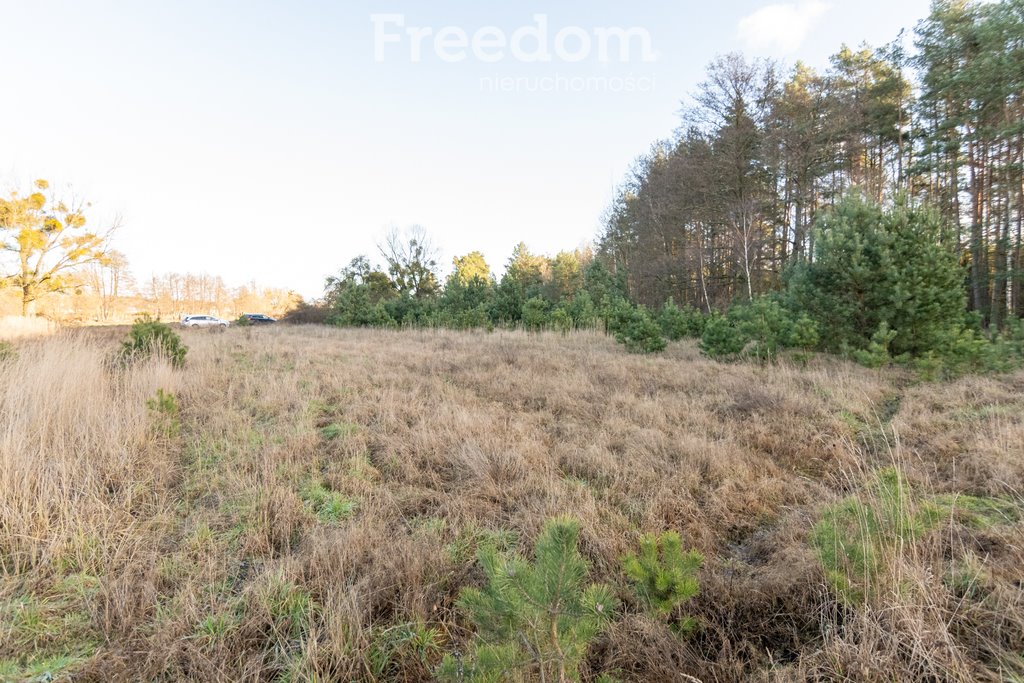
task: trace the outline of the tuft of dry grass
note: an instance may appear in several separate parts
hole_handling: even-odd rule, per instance
[[[84,331],[16,344],[16,354],[0,368],[0,679],[17,680],[48,672],[84,680],[295,680],[426,681],[446,650],[463,649],[471,633],[454,603],[462,587],[481,583],[474,551],[484,542],[528,551],[546,519],[568,513],[581,521],[581,548],[595,580],[613,585],[624,603],[620,617],[592,648],[583,671],[587,680],[607,671],[624,680],[826,680],[1009,680],[1024,673],[1024,608],[1020,506],[1024,456],[1023,374],[928,386],[821,357],[800,365],[722,365],[702,359],[688,344],[672,345],[662,357],[629,356],[603,335],[278,328],[186,332],[189,357],[182,372],[158,360],[125,368],[109,362],[121,331]],[[878,568],[862,601],[846,601],[832,588],[811,539],[829,508],[851,499],[877,506],[870,483],[880,469],[896,467],[914,493],[907,504],[946,511],[921,534],[879,546]],[[699,596],[685,608],[701,625],[686,638],[643,613],[621,572],[621,559],[643,535],[669,529],[706,556]],[[1002,517],[963,509],[999,500]],[[160,389],[175,397],[176,410],[151,401]]]

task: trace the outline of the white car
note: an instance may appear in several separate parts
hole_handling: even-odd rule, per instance
[[[219,327],[226,328],[229,326],[229,322],[213,316],[205,315],[190,315],[183,318],[180,324],[184,327],[198,328],[203,327]]]

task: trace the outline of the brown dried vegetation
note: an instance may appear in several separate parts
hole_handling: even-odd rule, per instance
[[[545,520],[566,513],[581,520],[581,548],[595,579],[615,586],[625,604],[619,617],[590,650],[584,677],[607,671],[624,680],[1001,680],[1024,675],[1024,528],[1019,515],[972,527],[952,517],[884,558],[884,578],[862,605],[845,603],[831,589],[808,537],[824,508],[860,491],[878,468],[896,466],[921,495],[966,494],[1020,502],[1024,477],[1024,374],[935,386],[818,357],[804,366],[721,365],[699,358],[692,346],[674,345],[660,358],[630,356],[603,336],[333,330],[310,327],[188,334],[189,356],[184,372],[157,361],[122,369],[108,361],[118,343],[113,334],[87,333],[16,344],[16,356],[0,365],[0,676],[18,680],[49,671],[78,680],[428,680],[444,652],[465,648],[469,622],[453,605],[461,588],[482,581],[473,553],[483,538],[529,549]],[[668,529],[705,555],[699,596],[685,608],[701,625],[685,638],[642,612],[620,571],[620,557],[635,548],[641,534]],[[160,388],[177,396],[178,415],[158,415],[147,402]]]

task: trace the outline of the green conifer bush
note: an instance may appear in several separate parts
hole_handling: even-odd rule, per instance
[[[137,319],[130,329],[128,339],[122,343],[120,355],[123,361],[132,361],[150,357],[155,354],[163,356],[175,367],[183,367],[187,348],[182,342],[180,336],[169,326],[145,314]]]
[[[681,536],[677,532],[669,531],[659,536],[651,534],[646,535],[641,539],[639,553],[626,555],[623,559],[624,572],[632,583],[639,598],[648,608],[660,617],[667,617],[674,610],[695,596],[699,590],[697,574],[703,563],[703,556],[695,551],[683,552]],[[690,617],[680,621],[681,630],[691,631],[695,623]]]
[[[668,344],[663,336],[661,327],[651,316],[645,307],[641,307],[631,308],[629,313],[622,315],[618,322],[615,334],[616,340],[623,345],[632,353],[656,353],[664,350]]]
[[[690,306],[680,307],[676,305],[673,299],[669,298],[663,306],[659,314],[659,320],[664,336],[672,341],[678,341],[685,338],[700,338],[704,330],[706,320],[703,314]]]
[[[447,655],[438,671],[440,680],[483,682],[519,680],[573,681],[579,678],[579,666],[591,642],[610,620],[618,603],[608,586],[587,583],[589,568],[578,549],[579,523],[568,519],[554,519],[547,523],[537,540],[535,561],[531,563],[519,554],[501,554],[492,546],[484,546],[477,555],[486,578],[483,588],[465,588],[457,604],[467,613],[476,629],[476,638],[464,656]]]

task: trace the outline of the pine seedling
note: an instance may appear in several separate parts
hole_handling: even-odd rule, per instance
[[[639,553],[627,555],[623,560],[624,571],[633,584],[638,597],[651,611],[661,618],[667,618],[673,611],[699,593],[697,574],[703,563],[703,556],[695,551],[683,552],[680,534],[669,530],[660,536],[648,534],[641,539]],[[695,622],[687,617],[679,625],[680,630],[687,632],[693,629]]]
[[[556,519],[546,524],[537,541],[536,558],[533,564],[519,554],[500,554],[490,545],[481,548],[478,558],[488,581],[483,588],[464,588],[458,603],[468,614],[476,629],[476,639],[465,656],[447,655],[438,672],[440,680],[482,682],[516,680],[575,681],[579,676],[579,666],[591,642],[609,621],[618,603],[609,586],[587,584],[589,568],[577,548],[579,524],[574,520]]]

